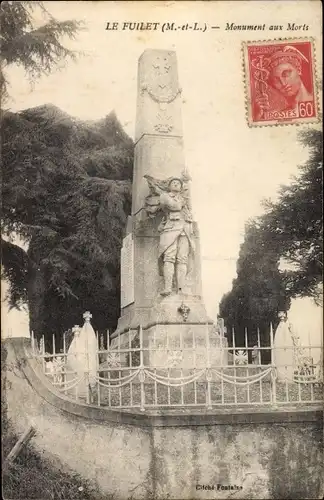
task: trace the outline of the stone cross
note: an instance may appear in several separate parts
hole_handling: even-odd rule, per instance
[[[91,318],[92,318],[92,314],[88,311],[86,311],[83,315],[83,317],[85,321],[86,322],[90,322]]]

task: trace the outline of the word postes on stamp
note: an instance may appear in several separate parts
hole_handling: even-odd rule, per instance
[[[243,46],[247,97],[247,112],[248,124],[252,126],[273,125],[295,123],[306,123],[318,121],[318,117],[313,42],[309,40],[300,40],[283,40],[251,42],[244,42]]]

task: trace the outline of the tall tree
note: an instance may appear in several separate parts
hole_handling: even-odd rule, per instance
[[[130,188],[132,173],[133,143],[123,130],[113,112],[98,123],[89,123],[74,119],[53,106],[42,106],[17,113],[4,111],[1,116],[3,135],[2,149],[3,191],[2,231],[8,237],[15,233],[30,243],[27,254],[12,243],[2,240],[2,260],[4,275],[10,282],[11,305],[16,306],[22,301],[28,300],[31,314],[31,326],[35,333],[59,333],[80,320],[85,309],[92,310],[95,328],[114,328],[119,308],[119,250],[126,217],[130,210]],[[3,96],[10,91],[6,70],[9,65],[22,66],[31,81],[54,70],[58,65],[78,55],[62,44],[64,38],[74,38],[82,27],[81,23],[72,20],[60,22],[52,17],[42,2],[15,2],[2,2],[0,15],[1,29],[1,68],[0,81]],[[41,26],[34,22],[37,11],[42,14],[44,21]]]
[[[300,296],[310,296],[316,299],[320,293],[318,285],[323,282],[323,220],[322,216],[323,198],[322,188],[323,184],[322,159],[323,155],[323,139],[321,130],[309,129],[300,132],[299,138],[304,147],[309,147],[309,159],[299,167],[299,173],[290,185],[281,187],[277,202],[265,201],[266,212],[262,219],[262,225],[268,241],[276,242],[279,255],[293,265],[293,270],[285,272],[283,276],[287,291],[291,297]]]
[[[322,213],[322,133],[314,128],[300,132],[299,138],[302,144],[309,149],[310,154],[307,162],[299,168],[299,173],[290,185],[282,186],[276,203],[269,200],[264,202],[265,213],[246,224],[245,238],[241,247],[237,267],[237,278],[233,281],[232,290],[223,296],[220,305],[220,315],[224,317],[226,326],[230,330],[234,326],[237,342],[243,344],[244,329],[249,328],[251,342],[255,342],[257,325],[260,329],[262,343],[269,343],[269,327],[270,321],[276,328],[278,310],[289,310],[291,298],[298,296],[311,296],[316,298],[319,292],[318,285],[323,281],[323,236]],[[282,271],[279,264],[283,258],[295,265],[293,270]]]
[[[289,308],[289,302],[279,268],[279,258],[276,246],[269,244],[261,227],[254,219],[246,225],[244,242],[241,246],[237,267],[237,278],[233,281],[232,290],[224,295],[220,303],[220,315],[224,318],[231,343],[231,332],[234,328],[236,344],[243,346],[245,341],[245,329],[248,333],[248,342],[253,345],[257,340],[258,328],[262,345],[269,345],[269,327],[271,322],[276,329],[278,318],[278,312]]]
[[[121,241],[127,215],[130,211],[133,152],[133,142],[124,132],[114,113],[99,122],[91,124],[74,119],[52,106],[42,106],[18,113],[6,113],[2,119],[5,124],[3,138],[3,228],[10,232],[15,231],[29,239],[28,259],[24,261],[24,276],[28,273],[27,291],[14,278],[21,275],[19,268],[23,261],[12,260],[9,244],[4,243],[3,264],[12,285],[12,298],[14,302],[20,294],[27,294],[31,313],[31,326],[36,333],[59,333],[80,320],[85,309],[90,309],[94,317],[94,324],[98,329],[114,327],[119,311],[119,260]]]
[[[54,19],[41,1],[2,1],[0,12],[0,41],[1,45],[0,64],[0,79],[1,107],[3,108],[9,95],[10,85],[7,78],[7,69],[11,66],[19,66],[24,69],[27,77],[33,82],[42,75],[48,74],[57,67],[59,63],[76,59],[77,53],[67,48],[61,43],[62,37],[74,38],[83,27],[82,23],[72,20],[61,22]],[[39,152],[37,160],[32,164],[29,158],[25,157],[23,166],[18,173],[16,166],[21,160],[18,151],[25,148],[31,151],[34,137],[29,145],[27,141],[32,137],[24,128],[25,124],[22,116],[18,118],[14,113],[1,112],[1,127],[3,131],[9,125],[9,132],[5,131],[2,138],[3,148],[1,158],[1,164],[3,171],[3,181],[2,232],[7,236],[17,235],[28,240],[31,236],[30,229],[31,220],[25,227],[26,220],[20,217],[25,202],[28,207],[28,192],[30,186],[41,191],[40,182],[41,173],[43,166],[40,160],[44,150]],[[25,301],[27,296],[26,281],[28,262],[22,250],[13,244],[2,242],[2,261],[4,265],[6,277],[10,279],[10,292],[11,305],[17,305],[21,299]],[[43,21],[40,26],[35,24],[35,14],[41,15]],[[16,165],[10,173],[12,162]],[[23,195],[23,191],[27,196],[27,201]],[[46,156],[48,163],[50,154]]]

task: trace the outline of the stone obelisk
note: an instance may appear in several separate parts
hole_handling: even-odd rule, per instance
[[[134,167],[132,197],[132,215],[129,217],[121,254],[121,314],[116,332],[112,335],[112,344],[116,344],[117,338],[130,330],[135,332],[141,325],[145,339],[153,335],[159,337],[164,336],[166,329],[171,336],[181,329],[186,332],[194,327],[197,334],[205,332],[208,327],[213,328],[212,322],[207,316],[201,293],[201,270],[199,236],[196,222],[192,223],[195,252],[192,269],[186,277],[185,285],[179,294],[176,288],[167,296],[160,295],[163,288],[163,279],[159,270],[159,243],[160,239],[159,226],[162,217],[150,218],[145,210],[145,204],[150,191],[145,176],[149,176],[155,179],[165,180],[173,177],[180,178],[184,172],[188,175],[185,164],[181,112],[181,90],[179,86],[176,53],[172,51],[158,50],[146,50],[139,59],[138,68],[138,86]]]

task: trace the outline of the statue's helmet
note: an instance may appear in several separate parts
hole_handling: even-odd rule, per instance
[[[168,187],[170,187],[170,186],[173,181],[177,181],[180,182],[182,188],[183,186],[183,180],[181,178],[177,177],[171,177],[168,183]]]

